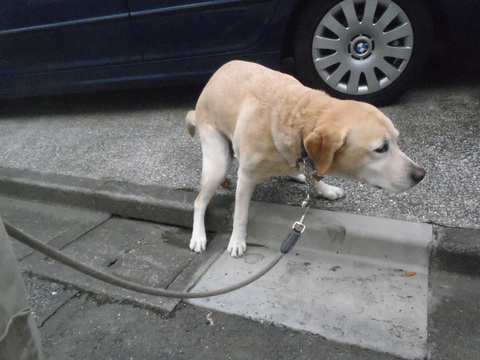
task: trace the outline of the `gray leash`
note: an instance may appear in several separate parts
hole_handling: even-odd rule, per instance
[[[217,290],[201,292],[186,292],[172,291],[164,289],[145,286],[113,276],[97,269],[92,268],[33,238],[4,220],[4,223],[7,233],[13,238],[39,252],[48,257],[74,269],[84,274],[107,283],[143,294],[172,298],[201,298],[215,296],[227,293],[241,288],[255,281],[264,275],[274,267],[286,253],[281,253],[274,258],[267,266],[258,273],[239,283],[223,288]]]

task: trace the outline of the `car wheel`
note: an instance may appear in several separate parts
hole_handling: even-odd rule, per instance
[[[422,70],[430,54],[433,35],[433,27],[430,14],[422,0],[322,0],[311,2],[306,8],[296,30],[294,41],[294,58],[297,75],[304,84],[311,87],[323,89],[335,97],[354,99],[379,105],[393,101],[410,86]]]

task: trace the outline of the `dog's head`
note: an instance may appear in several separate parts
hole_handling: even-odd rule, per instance
[[[374,186],[391,191],[398,192],[404,191],[412,187],[423,179],[426,173],[424,169],[417,165],[400,150],[397,143],[398,133],[389,119],[375,107],[367,104],[354,101],[347,101],[335,100],[328,111],[322,111],[315,121],[315,125],[310,133],[304,135],[304,145],[307,152],[314,162],[317,170],[317,175],[321,177],[327,173],[334,175],[362,181]]]

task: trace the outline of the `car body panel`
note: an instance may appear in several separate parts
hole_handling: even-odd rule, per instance
[[[144,60],[156,60],[199,56],[209,54],[234,52],[251,48],[260,42],[271,20],[278,2],[273,0],[255,1],[245,1],[226,0],[222,1],[196,0],[162,0],[158,1],[146,0],[130,0],[130,8],[133,27],[140,45]]]
[[[127,7],[122,0],[104,0],[100,2],[93,0],[73,0],[69,1],[53,0],[4,0],[1,5],[0,20],[0,76],[16,76],[37,73],[122,63],[141,60],[141,54],[132,31]]]
[[[222,64],[233,59],[243,59],[258,62],[271,67],[278,67],[282,43],[286,26],[285,18],[289,15],[294,2],[287,0],[228,0],[212,1],[190,0],[166,0],[162,1],[132,0],[125,9],[118,5],[125,2],[118,0],[107,0],[118,4],[105,14],[100,11],[80,16],[81,10],[77,9],[78,16],[66,17],[59,24],[44,14],[42,25],[24,21],[22,29],[19,23],[10,26],[24,31],[13,31],[4,27],[0,35],[0,44],[6,51],[0,53],[0,97],[14,97],[140,86],[154,86],[204,82]],[[200,31],[201,25],[207,28],[212,16],[216,19],[223,18],[222,22],[214,26],[215,31],[210,30]],[[106,25],[118,27],[117,39],[107,38]],[[38,56],[33,53],[38,50],[32,43],[48,43],[46,50]],[[12,56],[8,51],[20,48],[19,55]],[[9,0],[13,9],[16,5],[15,0]],[[186,30],[193,22],[196,27]],[[26,7],[29,0],[21,0]],[[83,54],[98,55],[88,58]],[[60,62],[59,56],[67,56]],[[65,43],[68,37],[72,44]],[[63,43],[58,42],[59,37],[63,39]],[[1,23],[4,16],[0,13]],[[34,26],[28,31],[23,29]],[[123,11],[128,11],[127,17]]]

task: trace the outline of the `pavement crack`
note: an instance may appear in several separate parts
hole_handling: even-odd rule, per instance
[[[118,259],[114,259],[114,260],[110,262],[107,264],[107,268],[112,266],[117,263]]]
[[[182,278],[180,277],[184,276],[190,272],[191,272],[191,268],[190,268],[194,259],[195,258],[190,258],[190,259],[187,265],[178,271],[172,278],[165,287],[165,289],[169,289],[170,286],[175,284],[177,279]]]
[[[106,217],[108,218],[103,219],[87,229],[81,230],[80,234],[78,234],[78,229],[73,228],[59,236],[53,239],[47,243],[49,245],[55,241],[59,242],[58,249],[60,251],[67,247],[79,239],[90,233],[104,224],[110,220],[111,216]],[[70,232],[75,233],[75,236],[69,236]],[[60,241],[57,239],[61,239]]]
[[[39,329],[43,327],[47,321],[48,321],[57,314],[58,311],[66,305],[72,300],[80,294],[80,292],[77,292],[68,298],[61,304],[57,307],[55,309],[52,313],[47,316],[38,327]]]

